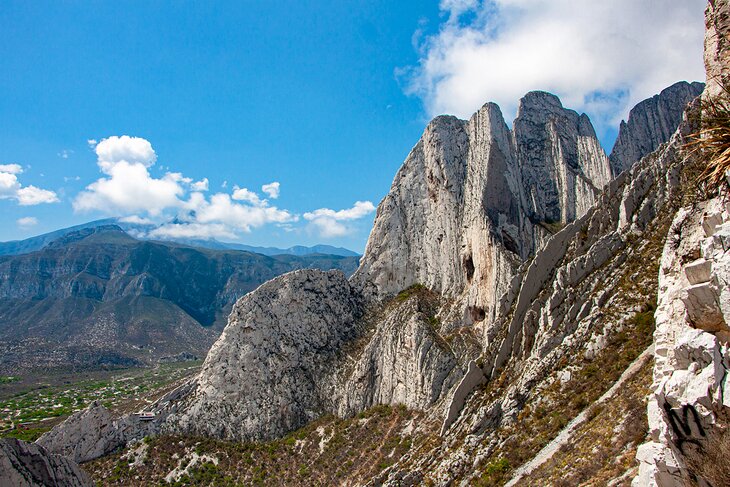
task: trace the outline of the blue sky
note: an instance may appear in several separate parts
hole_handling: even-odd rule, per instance
[[[655,35],[668,30],[686,46],[677,50],[669,40],[647,53],[656,70],[634,52],[642,37],[632,38],[608,52],[576,51],[566,60],[557,35],[553,46],[556,66],[569,62],[578,73],[570,80],[547,69],[511,72],[512,63],[499,65],[523,47],[513,41],[528,37],[519,33],[555,27],[554,18],[569,18],[557,28],[564,33],[591,16],[606,16],[591,6],[574,21],[559,7],[564,1],[533,0],[535,8],[524,9],[525,0],[473,1],[266,1],[224,2],[1,2],[0,14],[0,240],[18,239],[113,214],[158,222],[183,214],[182,225],[169,229],[258,245],[331,243],[362,251],[374,216],[374,207],[386,193],[395,173],[430,117],[443,111],[465,117],[489,99],[499,101],[510,120],[519,94],[531,89],[548,89],[564,97],[565,104],[591,114],[607,146],[615,136],[614,123],[624,117],[629,105],[680,79],[696,79],[701,73],[702,0],[692,0],[672,14],[652,14],[661,0],[623,1],[638,20],[624,29]],[[629,51],[638,61],[615,74]],[[119,195],[131,187],[144,188],[127,199]],[[600,70],[590,63],[601,59],[613,69]],[[649,14],[656,27],[637,27]],[[576,44],[596,43],[596,37],[574,39]],[[576,57],[584,60],[585,72],[575,69]],[[610,104],[597,105],[590,100],[605,100],[608,92]],[[592,35],[611,33],[594,27]],[[170,192],[158,198],[151,191]],[[148,194],[158,199],[148,205]]]

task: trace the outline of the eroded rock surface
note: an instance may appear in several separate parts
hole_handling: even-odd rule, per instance
[[[14,439],[8,439],[2,438],[0,442],[0,486],[17,487],[91,487],[93,484],[89,478],[76,463],[62,456],[49,453],[46,449],[39,445]]]
[[[340,271],[301,270],[286,274],[263,285],[235,305],[223,334],[210,351],[192,391],[182,402],[180,412],[170,416],[166,427],[187,433],[235,439],[272,438],[297,428],[331,410],[332,399],[327,378],[333,374],[333,366],[344,345],[358,335],[357,321],[362,313],[362,299]]]
[[[650,441],[640,448],[637,457],[641,463],[640,472],[634,482],[634,486],[682,486],[692,482],[706,482],[717,486],[716,478],[708,477],[700,464],[703,458],[709,459],[710,451],[718,448],[730,414],[730,397],[727,391],[727,373],[730,366],[730,352],[728,348],[730,307],[730,217],[717,198],[694,208],[681,209],[676,215],[665,246],[659,278],[660,291],[658,308],[656,314],[654,383],[648,406]]]

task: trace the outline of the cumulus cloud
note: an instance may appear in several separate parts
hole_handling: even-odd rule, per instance
[[[38,222],[37,218],[33,217],[23,217],[21,218],[20,218],[16,221],[19,227],[23,229],[26,229],[34,226],[38,224]]]
[[[341,237],[351,233],[352,228],[344,223],[362,218],[375,210],[374,205],[369,201],[357,201],[352,208],[340,210],[336,211],[328,208],[321,208],[310,212],[304,213],[303,218],[308,221],[321,236],[327,238]]]
[[[152,166],[156,161],[157,157],[155,152],[152,147],[150,142],[143,138],[124,135],[122,136],[112,136],[102,140],[93,146],[98,158],[97,163],[102,171],[107,174],[111,174],[111,170],[118,164],[134,165],[138,164],[148,168]]]
[[[209,201],[200,206],[195,212],[197,223],[222,223],[245,232],[250,232],[252,227],[259,227],[267,223],[290,223],[298,220],[297,216],[292,214],[288,211],[279,209],[260,202],[254,206],[234,203],[228,194],[219,193],[212,196]]]
[[[23,187],[18,190],[16,196],[18,203],[22,206],[30,206],[45,203],[54,203],[59,201],[56,193],[52,191],[39,188],[32,185]]]
[[[166,172],[161,178],[150,175],[150,168],[157,162],[157,156],[150,142],[144,139],[125,135],[106,138],[93,145],[97,158],[97,164],[104,176],[89,185],[75,199],[73,203],[75,211],[99,211],[112,215],[124,215],[123,221],[134,223],[157,223],[174,220],[175,224],[167,223],[149,232],[151,237],[224,238],[235,238],[238,232],[249,232],[253,229],[268,224],[284,224],[298,221],[298,216],[286,210],[277,208],[254,192],[236,185],[232,194],[216,193],[208,198],[202,193],[209,190],[209,180],[205,178],[196,181],[178,172]],[[278,190],[278,182],[271,190]]]
[[[552,92],[560,96],[566,106],[586,112],[599,124],[613,124],[625,116],[635,103],[680,80],[701,80],[705,78],[702,57],[705,0],[617,0],[610,2],[577,2],[573,0],[442,0],[440,6],[444,19],[437,32],[422,39],[419,46],[421,57],[417,66],[402,70],[407,92],[422,98],[429,115],[447,113],[466,118],[487,101],[497,101],[508,119],[515,115],[517,102],[527,91],[539,89]]]
[[[232,194],[232,199],[239,201],[245,201],[250,203],[254,205],[261,205],[261,200],[257,194],[251,191],[246,188],[241,188],[237,186],[234,186],[234,190]]]
[[[191,190],[201,192],[208,191],[209,187],[209,182],[207,178],[205,178],[201,180],[196,182],[191,183]]]
[[[280,192],[280,182],[273,182],[268,184],[264,184],[260,189],[265,193],[272,199],[278,199]]]
[[[16,175],[22,173],[23,171],[22,167],[18,164],[0,164],[0,173],[5,173],[14,174]]]
[[[99,179],[91,184],[77,196],[73,203],[75,211],[89,211],[96,210],[111,214],[125,214],[141,212],[145,212],[153,216],[158,216],[166,209],[180,206],[180,196],[184,195],[184,190],[175,176],[168,174],[161,178],[154,178],[149,173],[147,167],[140,163],[123,161],[105,166],[103,170],[109,177]]]
[[[32,185],[22,186],[17,176],[23,172],[22,166],[15,164],[5,164],[0,166],[0,199],[14,199],[22,206],[30,206],[45,203],[54,203],[59,201],[57,194],[53,191],[42,189]]]

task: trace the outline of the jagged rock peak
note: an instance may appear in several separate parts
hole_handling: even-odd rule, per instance
[[[419,282],[435,292],[455,297],[464,294],[477,322],[490,317],[497,297],[503,293],[519,265],[540,247],[556,228],[585,213],[596,201],[601,189],[610,179],[610,167],[588,117],[564,108],[557,96],[543,92],[530,92],[522,99],[513,131],[509,129],[498,106],[488,102],[466,122],[450,116],[439,116],[430,123],[398,172],[388,194],[380,204],[374,226],[355,281],[372,281],[381,294],[388,296]]]
[[[627,169],[642,158],[652,152],[661,144],[667,142],[681,121],[686,106],[701,94],[705,84],[698,82],[689,83],[683,80],[665,89],[660,93],[637,104],[629,113],[628,122],[622,121],[619,129],[619,133],[609,158],[614,176]]]

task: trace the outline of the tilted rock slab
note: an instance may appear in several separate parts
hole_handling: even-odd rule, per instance
[[[39,445],[15,439],[3,438],[0,442],[0,486],[17,487],[90,487],[94,485],[86,473],[74,462],[62,456],[49,453],[46,449]]]

